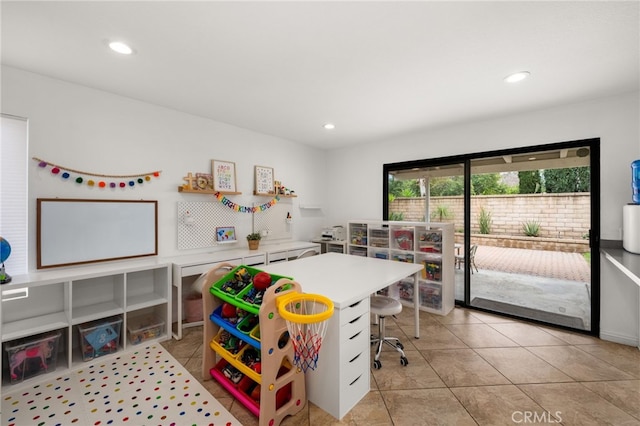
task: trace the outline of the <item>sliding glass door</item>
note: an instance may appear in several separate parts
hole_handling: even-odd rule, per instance
[[[599,140],[593,139],[505,151],[473,154],[457,157],[423,160],[385,165],[383,216],[390,220],[454,222],[456,259],[456,303],[463,306],[597,334],[599,317],[599,256],[591,256],[592,251],[597,252],[599,229],[598,169]]]

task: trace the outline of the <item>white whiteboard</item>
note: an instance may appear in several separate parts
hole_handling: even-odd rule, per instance
[[[101,200],[57,199],[37,199],[37,269],[137,257],[157,255],[157,201]]]

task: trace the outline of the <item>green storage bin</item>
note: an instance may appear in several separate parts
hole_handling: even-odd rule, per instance
[[[262,270],[248,266],[243,265],[239,265],[225,275],[211,286],[210,291],[213,295],[221,299],[245,310],[253,314],[259,314],[261,303],[261,297],[258,301],[250,296],[257,291],[253,288],[252,279],[259,272],[263,272]],[[293,279],[291,278],[273,274],[269,274],[272,280],[272,285],[282,278]]]

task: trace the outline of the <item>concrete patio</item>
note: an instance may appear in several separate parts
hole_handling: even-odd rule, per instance
[[[486,299],[554,315],[581,318],[584,330],[590,330],[591,323],[590,265],[581,254],[485,246],[478,246],[475,263],[479,270],[471,275],[471,301]],[[462,269],[456,269],[456,299],[462,300],[464,292],[464,275]]]

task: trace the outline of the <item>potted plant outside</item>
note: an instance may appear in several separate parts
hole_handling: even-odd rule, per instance
[[[261,234],[257,232],[254,232],[247,235],[247,239],[250,251],[251,250],[257,250],[259,246],[259,243],[261,239]]]

